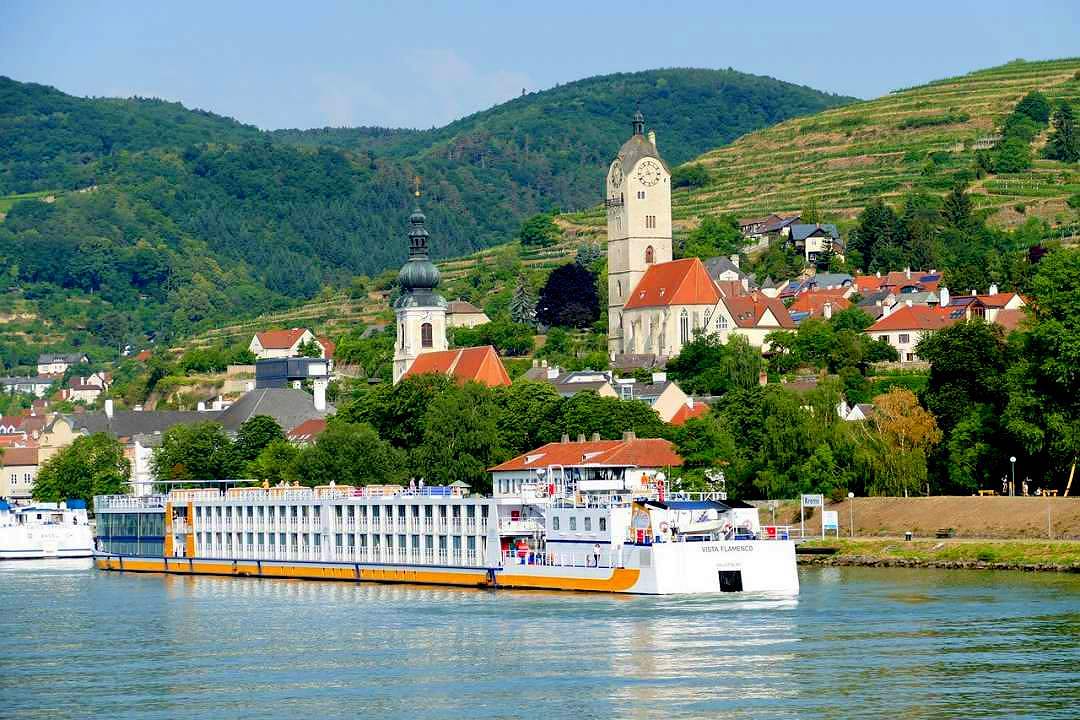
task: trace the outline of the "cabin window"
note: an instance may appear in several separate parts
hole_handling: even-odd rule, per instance
[[[556,531],[560,530],[560,520],[559,516],[553,516],[552,521],[552,529]]]
[[[569,531],[576,531],[577,528],[576,517],[569,517]]]
[[[646,248],[645,253],[645,264],[653,264],[655,260],[654,248],[651,245]]]
[[[421,326],[421,335],[422,347],[427,348],[433,347],[433,340],[432,323],[423,323]]]
[[[680,333],[681,343],[685,344],[689,342],[689,317],[687,312],[684,308],[680,315]]]
[[[584,530],[587,531],[591,531],[591,519],[590,517],[586,517],[585,519],[584,517]]]
[[[910,340],[909,334],[899,334],[898,341],[901,344],[908,344]]]
[[[606,532],[607,528],[606,518],[601,517],[599,520],[599,530],[602,532]]]

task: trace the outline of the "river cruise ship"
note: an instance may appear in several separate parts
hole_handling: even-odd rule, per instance
[[[12,505],[0,499],[0,559],[86,558],[93,556],[93,538],[87,515],[86,505],[81,499],[58,503],[38,503],[28,506]]]
[[[759,527],[756,509],[733,506],[713,497],[664,497],[662,492],[638,493],[615,488],[580,490],[570,478],[548,483],[541,477],[525,499],[526,522],[519,511],[502,518],[499,499],[462,494],[459,488],[439,487],[406,488],[398,486],[238,487],[227,489],[178,489],[162,495],[96,497],[98,569],[117,571],[436,584],[481,587],[653,594],[733,592],[739,591],[796,594],[799,588],[793,543],[781,532]]]

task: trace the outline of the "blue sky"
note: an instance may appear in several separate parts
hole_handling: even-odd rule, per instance
[[[72,2],[5,0],[0,5],[0,75],[52,85],[75,95],[161,97],[233,117],[263,128],[373,125],[432,127],[530,91],[594,75],[663,67],[727,67],[863,98],[1019,58],[1040,59],[1080,55],[1080,2],[1025,0],[969,2],[806,2],[751,2],[689,1],[676,3],[524,2],[227,2]]]

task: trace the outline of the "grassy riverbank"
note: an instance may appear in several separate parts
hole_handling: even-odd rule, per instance
[[[836,548],[834,555],[799,555],[799,562],[807,564],[928,567],[1045,570],[1080,572],[1080,542],[1072,541],[1005,540],[976,540],[962,539],[906,541],[900,538],[890,539],[873,538],[869,539],[831,539],[810,541],[801,546],[811,548]]]

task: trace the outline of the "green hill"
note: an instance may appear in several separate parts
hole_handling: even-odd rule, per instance
[[[107,348],[152,337],[181,337],[231,320],[289,307],[318,294],[324,286],[345,287],[353,276],[395,267],[405,258],[404,223],[411,206],[413,177],[423,176],[424,204],[441,257],[461,256],[509,240],[524,217],[551,208],[582,209],[594,203],[608,157],[626,135],[626,119],[637,102],[664,128],[660,141],[673,157],[685,159],[767,124],[851,100],[770,79],[726,71],[670,69],[595,78],[524,96],[433,131],[369,128],[265,133],[223,117],[155,100],[81,99],[41,86],[0,78],[0,266],[0,316],[11,317],[0,336],[0,361],[8,368],[27,365],[34,352],[46,347]]]
[[[1001,173],[975,177],[976,150],[999,133],[1000,124],[1024,95],[1038,89],[1053,103],[1064,99],[1080,109],[1080,58],[1038,62],[1017,62],[898,91],[877,99],[849,104],[752,132],[730,144],[705,153],[693,161],[707,169],[710,181],[704,187],[678,190],[673,196],[673,212],[678,225],[693,226],[705,214],[733,213],[742,216],[758,216],[773,212],[800,211],[815,202],[827,220],[850,220],[873,198],[895,199],[914,189],[943,195],[959,180],[969,181],[978,206],[990,210],[992,224],[1011,226],[1035,215],[1053,224],[1069,223],[1074,215],[1065,200],[1080,191],[1080,167],[1037,158],[1031,169],[1021,173]],[[601,232],[604,221],[602,206],[566,218],[585,233]],[[1031,143],[1036,157],[1046,138],[1045,132]]]

